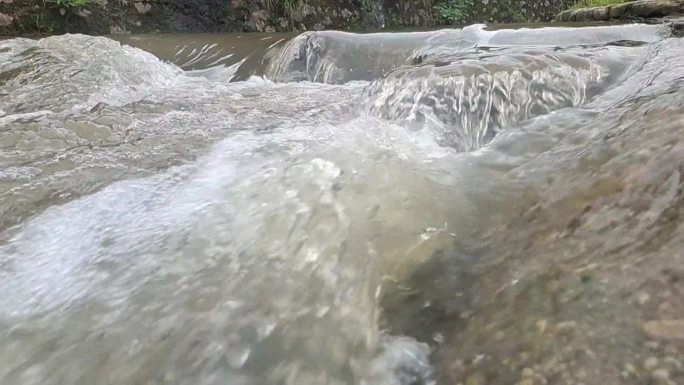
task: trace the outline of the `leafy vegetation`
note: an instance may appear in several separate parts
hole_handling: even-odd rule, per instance
[[[29,28],[31,30],[33,30],[40,34],[52,34],[55,28],[53,23],[49,21],[45,18],[43,14],[36,14],[31,19],[31,24]]]
[[[522,23],[527,22],[529,21],[520,10],[521,9],[512,8],[506,13],[505,14],[506,18],[502,21],[513,23]]]
[[[266,8],[267,12],[271,15],[280,14],[280,10],[286,16],[292,18],[292,16],[297,10],[303,6],[305,0],[266,0]]]
[[[357,0],[358,4],[360,4],[361,8],[365,9],[369,9],[371,8],[371,4],[370,0]]]
[[[45,7],[49,5],[59,9],[60,15],[65,16],[68,9],[76,8],[80,8],[86,6],[90,0],[44,0]]]
[[[433,6],[433,12],[440,22],[448,24],[463,24],[468,21],[468,17],[473,6],[473,0],[443,0]]]
[[[611,5],[623,3],[630,1],[631,0],[576,0],[573,7],[574,9],[594,7],[598,7]]]
[[[292,15],[303,5],[303,0],[282,0],[282,6],[286,16],[292,19]]]

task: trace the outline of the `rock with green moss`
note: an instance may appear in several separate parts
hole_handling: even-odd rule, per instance
[[[684,0],[640,0],[628,2],[624,2],[621,0],[607,0],[614,3],[603,6],[567,10],[560,13],[556,16],[555,20],[565,22],[569,21],[586,22],[598,21],[648,19],[656,18],[684,16]]]

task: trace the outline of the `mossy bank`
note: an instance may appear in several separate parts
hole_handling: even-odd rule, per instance
[[[515,0],[346,0],[339,1],[326,0],[0,0],[0,35],[46,34],[72,32],[96,34],[159,32],[205,32],[244,31],[255,32],[319,30],[325,29],[356,30],[411,26],[429,26],[462,24],[476,22],[531,22],[551,20],[557,13],[572,6],[574,0],[528,0],[523,2]]]

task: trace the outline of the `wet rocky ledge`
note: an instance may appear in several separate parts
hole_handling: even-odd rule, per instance
[[[558,14],[555,19],[556,21],[567,22],[573,21],[580,22],[607,21],[616,20],[641,20],[666,21],[669,19],[678,19],[677,24],[681,25],[684,14],[684,0],[639,0],[600,7],[596,7],[566,10]]]
[[[459,300],[429,297],[433,283],[417,285],[426,296],[417,298],[416,303],[427,303],[440,316],[430,327],[440,331],[436,359],[440,383],[466,385],[671,385],[684,384],[684,235],[681,219],[684,214],[683,143],[677,136],[684,123],[681,97],[669,93],[636,104],[622,116],[613,111],[602,118],[597,115],[592,119],[609,121],[630,120],[647,115],[647,128],[621,131],[608,130],[584,156],[596,160],[611,154],[625,153],[604,164],[599,171],[587,168],[586,176],[571,181],[563,177],[554,178],[532,207],[522,208],[519,215],[481,235],[482,240],[469,245],[471,255],[476,255],[468,265],[468,273],[458,277],[464,286],[449,288]],[[451,257],[445,265],[434,269],[449,274],[450,268],[460,271],[461,259]],[[636,154],[624,149],[636,147],[655,149]],[[418,316],[414,328],[420,331],[425,319]]]

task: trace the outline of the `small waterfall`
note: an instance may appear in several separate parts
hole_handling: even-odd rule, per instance
[[[442,143],[462,151],[470,151],[480,148],[488,142],[501,130],[533,117],[543,115],[562,108],[578,106],[618,81],[621,75],[638,54],[639,50],[628,48],[612,51],[609,55],[602,49],[570,49],[562,50],[537,48],[533,49],[484,49],[440,59],[437,63],[428,63],[415,67],[404,67],[391,72],[386,78],[376,81],[369,87],[362,103],[371,115],[394,121],[423,124],[434,130]]]

